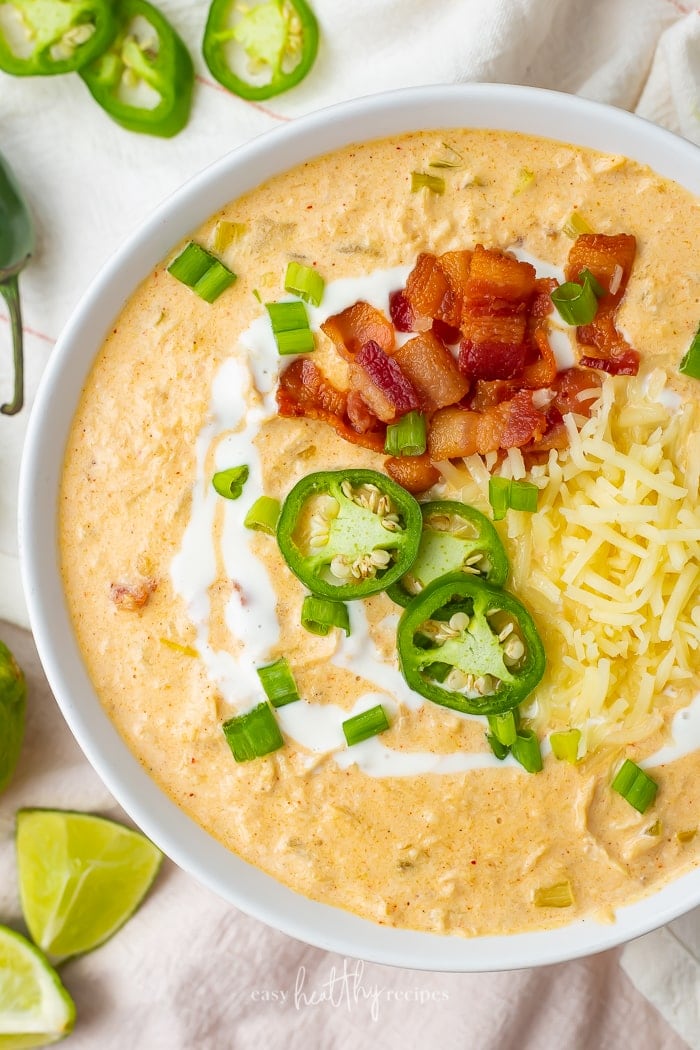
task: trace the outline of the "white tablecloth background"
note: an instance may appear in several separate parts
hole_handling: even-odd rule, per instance
[[[313,0],[323,34],[318,60],[309,77],[291,93],[257,106],[234,97],[214,83],[201,57],[200,44],[208,3],[164,0],[159,4],[189,44],[198,73],[191,124],[174,140],[161,140],[125,132],[106,118],[77,77],[14,79],[0,73],[0,149],[21,182],[34,213],[38,235],[37,252],[22,280],[29,406],[56,337],[93,275],[159,202],[195,172],[253,136],[327,104],[384,89],[420,84],[474,81],[522,83],[576,93],[634,111],[700,143],[700,12],[687,0],[347,0]],[[294,942],[237,913],[169,864],[143,910],[114,940],[89,957],[66,964],[64,976],[78,1000],[80,1020],[70,1045],[105,1048],[234,1048],[265,1040],[270,1046],[360,1047],[370,1035],[376,1046],[418,1045],[419,1040],[451,1047],[575,1048],[637,1046],[642,1050],[700,1048],[700,918],[690,915],[618,952],[541,971],[469,976],[419,974],[366,965],[360,985],[382,987],[377,1022],[366,1003],[306,1005],[293,997],[299,979],[308,993],[335,979],[336,994],[343,993],[342,971],[358,965]],[[18,777],[0,801],[0,921],[18,921],[11,838],[14,812],[21,805],[60,805],[118,815],[118,808],[78,750],[50,698],[28,634],[2,626],[0,636],[15,648],[30,672],[32,689],[27,742]],[[28,407],[20,417],[0,417],[0,618],[27,626],[17,563],[16,488]],[[9,325],[0,303],[0,400],[10,392]]]

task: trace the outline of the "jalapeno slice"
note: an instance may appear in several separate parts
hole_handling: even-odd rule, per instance
[[[313,473],[300,480],[286,497],[277,526],[277,538],[280,549],[290,569],[314,594],[340,601],[364,598],[381,591],[406,573],[415,558],[420,540],[422,519],[418,503],[411,495],[385,475],[369,469],[348,470]]]
[[[115,122],[128,130],[171,138],[185,126],[189,117],[194,79],[194,67],[186,46],[167,19],[146,0],[118,0],[116,7],[119,29],[111,47],[79,73],[96,101]]]
[[[517,707],[541,680],[545,667],[545,652],[536,627],[528,611],[515,597],[475,576],[458,572],[436,580],[408,604],[398,625],[397,644],[400,668],[407,683],[414,690],[435,703],[469,714],[497,714]]]
[[[423,524],[421,540],[417,557],[409,572],[386,591],[390,597],[404,607],[433,580],[457,570],[480,577],[495,586],[503,585],[509,573],[509,562],[498,533],[489,519],[474,508],[460,501],[430,501],[421,505]]]
[[[318,47],[318,26],[315,16],[305,0],[265,0],[257,3],[240,0],[214,0],[210,8],[203,41],[203,55],[212,74],[224,87],[243,98],[251,100],[264,100],[288,90],[304,78],[314,62]]]
[[[62,74],[78,70],[105,50],[118,29],[109,0],[3,0],[0,4],[0,69],[17,76]]]

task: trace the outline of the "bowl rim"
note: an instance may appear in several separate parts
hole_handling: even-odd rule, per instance
[[[129,816],[172,860],[217,894],[250,915],[291,936],[318,947],[379,963],[431,971],[475,972],[547,965],[603,951],[658,928],[700,903],[700,868],[686,873],[648,897],[619,909],[613,925],[589,918],[550,930],[470,938],[386,927],[299,895],[226,849],[182,811],[147,773],[126,745],[99,702],[80,657],[63,594],[59,563],[57,521],[61,468],[70,425],[86,377],[112,320],[147,273],[185,236],[226,203],[278,173],[350,143],[430,128],[477,127],[535,135],[636,159],[700,196],[700,151],[695,145],[635,115],[584,98],[536,88],[501,84],[459,84],[400,89],[336,104],[259,135],[194,175],[162,203],[105,264],[80,299],[59,338],[42,377],[29,422],[20,472],[18,528],[22,576],[32,630],[45,674],[68,725],[91,764]]]

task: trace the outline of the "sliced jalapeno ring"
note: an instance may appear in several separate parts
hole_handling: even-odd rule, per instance
[[[119,27],[118,34],[108,49],[79,73],[96,101],[115,122],[128,130],[171,138],[185,126],[189,117],[194,80],[194,70],[191,57],[185,44],[162,13],[146,0],[117,0],[115,6]]]
[[[435,703],[469,714],[495,714],[516,708],[541,680],[545,667],[545,652],[536,627],[528,611],[515,597],[475,576],[457,572],[435,580],[408,604],[398,625],[397,642],[400,668],[407,683],[414,690]]]
[[[290,569],[314,594],[340,601],[364,598],[384,590],[408,571],[416,555],[420,540],[422,519],[418,503],[409,493],[385,475],[372,470],[352,469],[343,471],[317,472],[300,480],[286,498],[278,521],[277,538],[280,549]]]
[[[297,84],[306,76],[316,57],[319,33],[316,18],[305,0],[265,0],[251,3],[240,0],[213,0],[210,8],[203,41],[203,55],[212,74],[224,87],[245,99],[261,101],[282,93]]]
[[[15,76],[64,74],[78,70],[104,51],[117,31],[117,24],[109,0],[43,0],[39,3],[28,0],[2,0],[0,7],[0,69]]]
[[[405,606],[433,580],[457,570],[484,578],[496,587],[505,583],[509,570],[509,562],[498,533],[489,519],[475,508],[457,501],[432,501],[421,505],[423,528],[418,555],[409,573],[386,590],[397,604]]]

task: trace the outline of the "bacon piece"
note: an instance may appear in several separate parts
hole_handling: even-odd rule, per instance
[[[424,332],[407,341],[404,345],[398,348],[392,359],[399,364],[404,374],[418,392],[426,409],[432,410],[457,403],[465,397],[469,389],[469,380],[459,370],[452,354],[432,332]]]
[[[437,411],[432,418],[428,438],[428,451],[432,460],[437,461],[514,447],[522,447],[540,439],[546,428],[546,416],[533,407],[531,391],[521,390],[512,398],[482,412],[476,412],[466,409],[448,408]]]
[[[387,355],[391,355],[395,348],[395,336],[394,327],[382,312],[366,302],[359,301],[338,314],[331,316],[321,325],[321,329],[332,340],[342,357],[351,363],[364,345],[371,341],[377,344]]]
[[[465,290],[465,306],[467,313],[471,312],[475,303],[486,302],[518,303],[529,302],[536,290],[536,273],[533,266],[497,250],[484,248],[483,245],[477,245],[472,257],[469,275]]]
[[[385,461],[385,467],[388,474],[399,484],[410,492],[415,494],[422,493],[437,483],[440,479],[440,473],[432,464],[428,455],[424,454],[419,456],[391,457]]]
[[[388,357],[376,342],[369,341],[359,351],[351,368],[351,387],[360,391],[365,401],[379,419],[390,423],[396,416],[420,408],[420,399],[414,387],[394,358]]]
[[[492,381],[478,380],[474,386],[471,397],[468,402],[468,407],[475,411],[481,412],[503,402],[511,399],[520,388],[519,381],[496,380]]]
[[[591,409],[596,402],[601,385],[601,379],[597,372],[586,369],[573,367],[557,374],[552,386],[555,393],[552,405],[562,416],[568,413],[573,413],[589,417]],[[591,395],[581,399],[580,394],[585,391],[592,391]]]
[[[467,338],[460,343],[459,358],[459,368],[466,375],[474,379],[489,380],[501,380],[514,378],[520,374],[524,366],[527,347],[521,337],[517,342],[485,341],[477,342]]]
[[[558,287],[558,281],[554,278],[538,278],[536,281],[536,292],[531,307],[531,317],[536,318],[544,317],[550,314],[554,307],[551,297],[551,293]]]
[[[414,316],[413,310],[404,290],[398,290],[391,293],[389,297],[390,316],[396,330],[402,332],[409,332],[413,330]]]
[[[347,407],[348,395],[338,390],[322,374],[315,364],[307,358],[297,358],[281,374],[276,396],[279,414],[284,417],[300,417],[322,421],[332,426],[341,437],[350,442],[378,452],[384,451],[385,435],[383,429],[358,432],[347,417]]]
[[[110,587],[110,598],[120,611],[137,611],[144,607],[157,587],[157,581],[152,578],[146,578],[136,582],[123,583],[125,582],[112,583]]]
[[[431,329],[432,333],[445,345],[455,345],[460,342],[461,332],[459,328],[451,326],[436,318],[433,322]]]
[[[351,426],[358,433],[363,434],[375,428],[377,424],[377,417],[369,408],[364,400],[360,391],[356,389],[351,389],[347,395],[347,415]]]
[[[556,359],[548,338],[546,329],[542,320],[535,320],[532,324],[529,336],[530,344],[537,354],[536,358],[525,366],[520,380],[521,386],[535,389],[552,386],[558,371]]]
[[[617,329],[615,319],[617,308],[626,290],[636,253],[636,240],[633,235],[623,234],[615,235],[583,234],[576,239],[570,251],[566,271],[566,280],[577,281],[583,268],[590,271],[607,293],[600,298],[596,316],[590,324],[577,327],[577,340],[580,345],[595,348],[599,353],[582,355],[581,362],[587,367],[596,368],[615,374],[637,374],[639,366],[639,354],[627,342]],[[610,291],[611,286],[616,288],[614,293]]]
[[[421,253],[407,280],[405,295],[414,313],[414,330],[424,330],[430,327],[426,319],[437,319],[452,327],[458,327],[461,319],[463,298],[471,260],[471,253],[466,251],[456,251],[437,256],[431,253]]]

